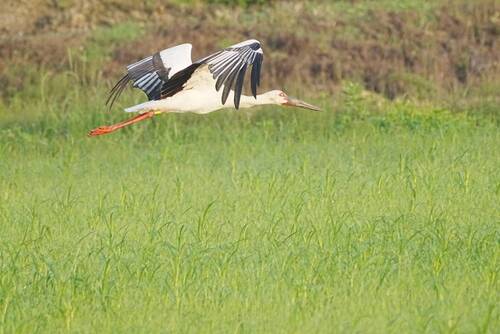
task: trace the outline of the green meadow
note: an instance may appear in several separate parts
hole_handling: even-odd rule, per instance
[[[389,103],[382,112],[365,112],[362,98],[350,98],[340,110],[318,101],[326,111],[319,113],[281,108],[268,108],[208,115],[165,115],[105,137],[87,138],[85,131],[111,118],[118,121],[122,114],[107,115],[90,103],[73,99],[67,115],[55,105],[38,105],[50,113],[29,124],[12,122],[0,132],[0,198],[1,240],[0,318],[3,332],[284,332],[494,332],[499,326],[498,291],[499,250],[498,241],[500,131],[494,118],[461,114],[403,103]]]
[[[500,327],[499,288],[500,252],[500,147],[498,81],[493,80],[443,95],[431,86],[432,98],[405,95],[390,99],[366,89],[353,78],[332,91],[311,86],[298,88],[284,79],[285,91],[324,108],[322,112],[276,107],[221,111],[207,115],[168,114],[159,116],[106,136],[87,138],[88,130],[128,118],[120,109],[145,100],[141,94],[128,89],[111,112],[104,107],[106,93],[120,74],[106,72],[105,63],[117,55],[109,45],[123,47],[124,41],[142,38],[132,24],[101,28],[79,50],[69,48],[61,68],[13,62],[0,83],[9,83],[0,96],[0,333],[473,333],[496,333]],[[343,0],[334,6],[352,16],[372,3],[362,0],[358,7]]]

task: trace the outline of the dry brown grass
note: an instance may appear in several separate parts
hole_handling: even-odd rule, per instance
[[[0,72],[6,71],[7,65],[32,63],[54,70],[67,68],[67,49],[84,49],[97,27],[105,27],[132,21],[145,28],[145,34],[137,39],[114,44],[102,73],[115,78],[123,66],[156,50],[187,41],[194,45],[194,59],[233,42],[253,37],[262,41],[266,52],[264,78],[265,88],[285,85],[317,92],[334,91],[344,79],[363,82],[366,88],[392,98],[402,95],[428,96],[476,85],[485,80],[493,81],[500,76],[500,7],[496,1],[482,1],[469,4],[462,2],[438,6],[432,12],[420,11],[395,11],[382,8],[370,9],[358,17],[343,15],[332,6],[321,4],[316,5],[293,2],[279,2],[272,6],[243,8],[206,5],[187,6],[149,2],[140,3],[113,1],[68,1],[59,2],[41,1],[30,3],[31,11],[19,5],[13,12],[19,23],[14,29],[11,20],[4,20],[0,28],[3,35],[0,41]],[[23,84],[10,82],[4,78],[2,85]],[[26,15],[34,11],[37,15]]]

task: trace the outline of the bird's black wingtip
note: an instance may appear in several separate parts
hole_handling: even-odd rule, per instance
[[[127,84],[130,80],[130,77],[128,73],[127,73],[117,82],[111,90],[110,89],[109,95],[105,103],[106,106],[108,106],[108,110],[111,110],[112,107],[117,98],[119,97],[125,88]]]

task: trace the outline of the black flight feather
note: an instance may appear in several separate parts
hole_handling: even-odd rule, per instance
[[[244,64],[244,65],[240,71],[239,71],[237,79],[235,85],[235,92],[234,99],[235,109],[239,109],[240,100],[243,87],[243,82],[247,67],[247,64]]]
[[[223,105],[224,105],[228,97],[230,91],[233,87],[233,83],[236,76],[238,72],[237,71],[233,71],[229,76],[227,79],[226,83],[225,81],[222,97],[222,99],[221,100]]]

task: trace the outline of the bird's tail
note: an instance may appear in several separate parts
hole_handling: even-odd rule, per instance
[[[149,101],[132,106],[124,109],[124,111],[128,113],[135,112],[145,111],[149,111],[153,110],[158,109],[158,101],[154,100],[150,101]]]

